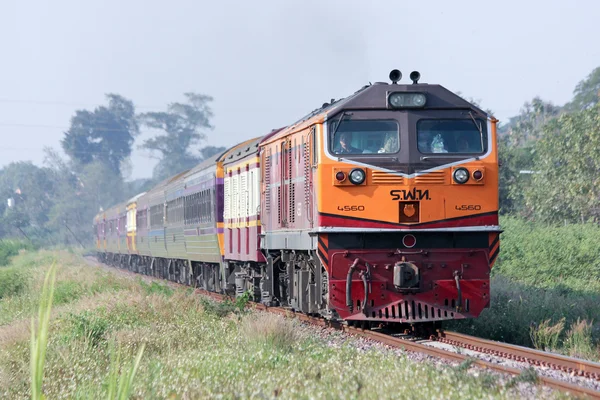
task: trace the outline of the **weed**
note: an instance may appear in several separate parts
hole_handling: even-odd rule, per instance
[[[21,241],[7,240],[0,240],[0,266],[8,265],[12,257],[16,256],[19,252],[19,251],[24,249],[29,250],[33,249],[33,246],[29,243]]]
[[[578,317],[577,322],[571,324],[570,330],[566,333],[565,346],[570,356],[582,358],[590,358],[597,357],[592,340],[592,323],[585,320],[580,320]]]
[[[507,387],[512,387],[519,383],[524,383],[537,384],[539,381],[539,377],[537,372],[534,367],[529,367],[522,370],[520,374],[510,379],[508,383],[507,382]]]
[[[54,303],[57,305],[66,304],[78,300],[84,293],[85,289],[79,282],[71,281],[61,281],[56,284],[54,295]]]
[[[141,279],[138,279],[138,282],[144,291],[147,295],[156,294],[160,294],[169,297],[173,295],[174,291],[173,289],[166,285],[160,284],[156,282],[152,281],[151,284],[148,284]]]
[[[228,298],[221,302],[211,300],[204,298],[200,300],[203,308],[206,313],[220,318],[233,314],[240,316],[244,314],[251,297],[250,292],[245,292],[243,295],[232,300]]]
[[[42,392],[42,386],[47,347],[50,318],[56,274],[54,263],[46,275],[42,291],[38,315],[38,328],[36,333],[35,324],[35,318],[32,316],[31,325],[31,341],[30,345],[31,353],[30,357],[31,377],[31,391],[33,400],[46,399]]]
[[[565,323],[565,318],[563,318],[557,323],[552,326],[550,318],[537,325],[534,324],[530,329],[530,334],[533,345],[536,349],[547,351],[553,351],[559,348],[559,339],[564,329]]]
[[[125,368],[119,377],[119,369],[121,350],[120,345],[115,356],[114,344],[111,340],[110,345],[110,356],[111,362],[108,380],[108,394],[107,398],[110,400],[124,400],[129,398],[134,379],[138,369],[145,347],[145,343],[141,346],[137,356],[133,363],[129,368]]]
[[[270,348],[286,350],[290,350],[294,344],[298,341],[299,337],[297,333],[296,328],[292,321],[270,313],[254,313],[246,315],[243,319],[240,329],[243,336],[247,341],[264,345]]]
[[[99,312],[86,311],[79,314],[69,314],[68,318],[72,325],[71,334],[74,337],[84,338],[85,341],[93,347],[97,346],[101,342],[105,340],[105,335],[109,328],[109,320],[103,317]]]
[[[468,371],[471,367],[473,364],[475,360],[473,358],[469,357],[463,361],[456,367],[455,366],[455,371],[459,373],[463,373]]]
[[[30,279],[30,275],[28,271],[12,267],[7,268],[0,268],[0,300],[4,298],[21,295],[27,289]]]

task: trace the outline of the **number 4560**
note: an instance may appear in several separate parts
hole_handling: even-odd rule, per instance
[[[339,206],[336,208],[340,211],[363,211],[365,210],[365,206],[359,205],[355,205],[349,206],[351,205],[347,205],[345,206]]]

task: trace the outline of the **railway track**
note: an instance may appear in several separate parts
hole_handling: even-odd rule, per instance
[[[423,354],[455,362],[463,362],[468,361],[479,367],[502,373],[516,376],[521,374],[523,370],[483,360],[464,354],[429,345],[436,342],[477,352],[524,363],[533,366],[550,368],[568,374],[593,380],[600,381],[600,364],[587,361],[494,341],[482,339],[453,332],[439,331],[438,336],[423,340],[412,338],[408,335],[398,335],[355,327],[326,320],[323,318],[310,316],[279,307],[268,307],[259,303],[249,303],[251,308],[281,315],[286,317],[295,318],[314,325],[329,327],[372,340],[392,347]],[[579,397],[595,399],[600,399],[600,391],[545,376],[538,376],[539,383],[557,390]],[[218,301],[224,301],[228,296],[200,289],[195,289],[196,293],[206,296]],[[97,264],[103,265],[93,257],[85,257]],[[118,269],[133,275],[140,275],[129,271]],[[178,286],[185,286],[178,283],[168,282]],[[159,278],[149,277],[158,280],[164,280]]]
[[[541,351],[529,348],[495,341],[487,340],[454,332],[440,331],[437,340],[441,342],[475,351],[534,365],[549,368],[578,376],[600,381],[600,363],[597,363],[589,361]]]

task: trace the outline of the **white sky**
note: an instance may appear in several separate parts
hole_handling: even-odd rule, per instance
[[[30,160],[41,166],[44,146],[57,148],[75,110],[105,104],[104,93],[115,92],[135,101],[138,112],[164,109],[168,102],[182,101],[184,92],[193,91],[214,96],[215,130],[209,133],[207,144],[228,146],[290,123],[329,100],[349,95],[370,81],[387,81],[390,69],[401,69],[405,83],[411,70],[420,70],[423,82],[436,83],[482,101],[482,106],[491,108],[501,120],[517,114],[522,104],[536,95],[561,105],[570,99],[575,85],[600,64],[600,1],[458,1],[260,0],[252,1],[138,0],[54,1],[0,0],[0,167],[16,160]],[[155,161],[136,149],[133,158],[133,178],[149,177]],[[134,146],[152,134],[145,131]]]

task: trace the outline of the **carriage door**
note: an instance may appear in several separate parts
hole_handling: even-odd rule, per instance
[[[291,146],[291,141],[288,139],[281,143],[281,161],[280,165],[281,171],[281,186],[280,205],[279,210],[281,227],[287,227],[289,224],[289,216],[290,204],[289,206],[291,179],[291,164],[292,160],[290,148]]]

